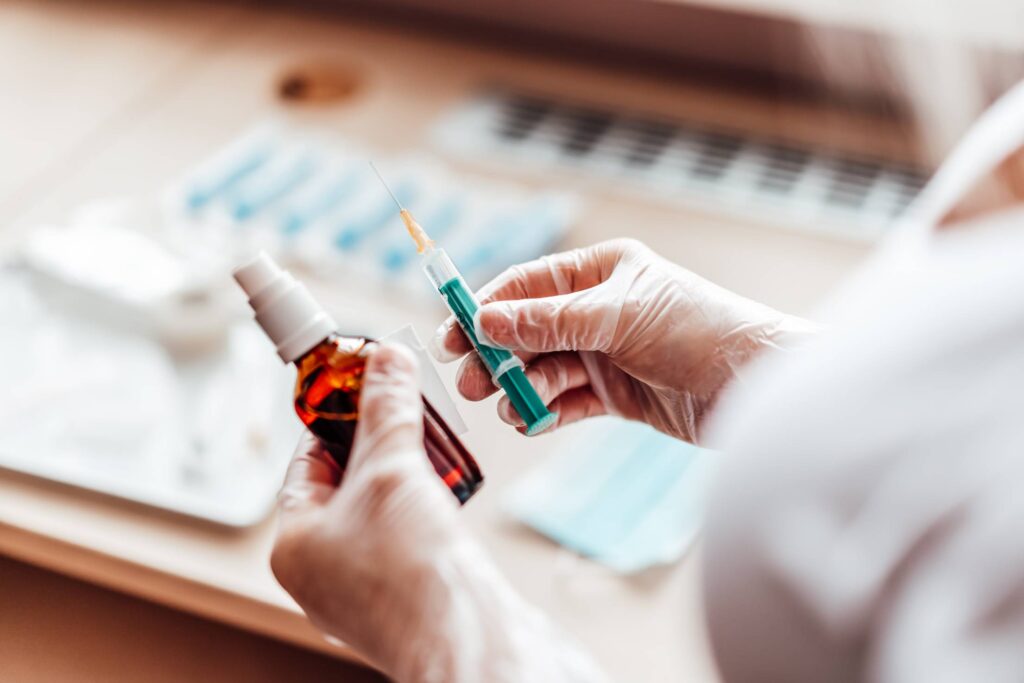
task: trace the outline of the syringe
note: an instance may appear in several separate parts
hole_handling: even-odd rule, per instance
[[[484,345],[479,340],[475,332],[474,319],[479,303],[445,251],[436,247],[425,231],[402,205],[384,181],[376,167],[371,163],[372,168],[398,207],[401,218],[421,257],[422,269],[443,298],[490,373],[493,381],[504,390],[512,405],[526,424],[526,435],[538,434],[553,425],[557,420],[557,413],[550,412],[526,376],[522,360],[507,350]]]

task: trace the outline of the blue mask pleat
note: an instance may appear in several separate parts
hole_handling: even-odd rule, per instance
[[[569,549],[625,572],[635,571],[679,557],[697,532],[713,455],[635,423],[607,420],[604,425],[593,425],[594,435],[580,438],[577,452],[563,453],[525,477],[509,494],[509,508],[520,520]]]

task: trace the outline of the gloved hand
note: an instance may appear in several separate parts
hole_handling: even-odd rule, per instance
[[[553,629],[547,620],[515,593],[459,520],[457,502],[433,471],[423,449],[422,408],[415,357],[401,346],[380,346],[368,360],[354,445],[344,477],[313,436],[307,434],[300,442],[280,496],[280,529],[270,561],[276,577],[320,629],[350,644],[397,681],[595,681],[603,678],[586,656]]]
[[[591,416],[609,414],[646,422],[669,435],[697,442],[703,420],[722,390],[748,360],[765,348],[784,347],[813,332],[813,325],[729,292],[664,259],[636,240],[620,239],[550,256],[511,268],[480,290],[481,307],[475,320],[478,338],[518,352],[528,366],[526,373],[543,400],[559,415],[558,426]],[[497,390],[477,354],[470,354],[459,370],[458,389],[469,400],[482,400]],[[451,318],[438,329],[431,346],[440,361],[451,361],[471,351],[469,341]],[[504,396],[497,409],[503,420],[524,429],[519,417]]]

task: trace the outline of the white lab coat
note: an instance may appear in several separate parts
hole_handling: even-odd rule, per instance
[[[909,222],[823,310],[830,331],[797,352],[767,358],[751,369],[726,396],[711,428],[711,442],[724,451],[725,462],[709,514],[705,546],[704,578],[709,631],[725,682],[1001,682],[1024,681],[1024,205],[980,218],[969,225],[935,232],[933,226],[982,175],[1024,142],[1024,83],[987,113],[936,177]]]

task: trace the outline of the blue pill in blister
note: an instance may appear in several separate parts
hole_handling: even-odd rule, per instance
[[[253,148],[241,155],[225,163],[221,168],[211,172],[211,176],[202,180],[193,179],[193,186],[186,192],[186,203],[189,209],[194,211],[201,208],[218,195],[230,189],[243,179],[262,166],[271,156],[271,146],[267,144]]]
[[[364,239],[384,225],[394,216],[395,211],[393,203],[390,197],[386,197],[369,209],[361,216],[345,224],[337,233],[335,239],[335,246],[342,250],[351,250],[358,246]],[[403,205],[411,204],[414,200],[416,193],[415,188],[410,181],[405,181],[396,188],[395,195]]]
[[[252,217],[271,204],[292,191],[312,175],[317,165],[312,153],[305,153],[288,163],[282,163],[281,168],[272,168],[267,172],[255,177],[246,185],[241,187],[235,198],[232,214],[236,220],[242,221]]]
[[[382,262],[383,267],[390,272],[396,272],[404,269],[411,259],[411,255],[408,249],[403,250],[397,247],[390,247],[385,253]]]
[[[498,216],[482,233],[485,239],[472,247],[459,259],[464,275],[489,269],[493,270],[512,262],[529,259],[537,256],[545,250],[558,231],[558,202],[541,199],[514,213]],[[517,239],[510,242],[505,239],[505,235],[516,235]]]
[[[281,230],[286,234],[294,234],[302,230],[337,207],[346,199],[351,196],[365,174],[358,169],[353,168],[345,172],[338,173],[318,192],[301,205],[292,207],[285,211],[281,223]]]
[[[444,238],[446,234],[456,225],[461,215],[463,208],[462,202],[456,198],[449,198],[438,207],[429,217],[430,232],[436,238]]]

